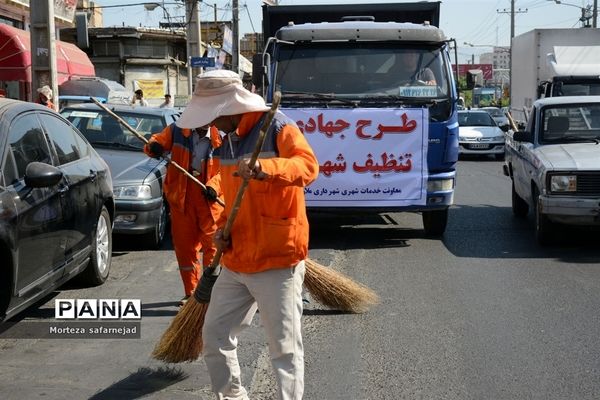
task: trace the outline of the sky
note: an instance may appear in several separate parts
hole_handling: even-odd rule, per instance
[[[440,27],[449,38],[455,38],[458,45],[459,63],[464,63],[471,59],[474,53],[476,64],[480,53],[492,51],[493,45],[508,46],[510,42],[510,14],[511,0],[443,0],[441,6]],[[581,9],[592,4],[594,0],[577,0],[563,1],[557,5],[554,0],[515,0],[515,10],[519,12],[515,14],[515,36],[533,29],[562,28],[574,28],[582,26],[579,20],[582,13]],[[157,8],[153,11],[146,11],[142,5],[103,9],[105,26],[115,26],[127,25],[156,27],[161,20],[165,21],[163,9]],[[240,27],[240,34],[256,32],[261,32],[261,0],[237,0],[241,8],[239,13]],[[218,21],[231,19],[231,1],[223,0],[208,0],[199,3],[201,21],[214,20],[214,8],[216,5]],[[369,0],[345,0],[341,1],[327,0],[279,0],[279,5],[336,4],[369,3]],[[175,5],[176,0],[166,0],[164,3],[171,16],[181,16],[186,12],[183,6]],[[96,0],[98,6],[107,6],[141,3],[145,1],[111,0]],[[403,2],[398,0],[373,0],[374,3]],[[475,46],[463,45],[467,42]]]

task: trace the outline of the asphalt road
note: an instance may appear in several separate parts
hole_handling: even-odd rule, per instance
[[[342,314],[308,302],[303,318],[306,366],[305,400],[378,399],[600,399],[600,318],[600,253],[597,233],[565,230],[560,244],[545,249],[535,243],[532,220],[515,220],[510,209],[510,180],[502,175],[500,162],[470,159],[459,162],[457,191],[444,240],[427,239],[423,234],[420,215],[407,213],[375,216],[318,216],[311,218],[311,258],[344,273],[373,288],[381,296],[381,303],[363,315]],[[115,249],[110,280],[97,288],[83,288],[70,284],[17,318],[20,324],[53,319],[55,298],[138,298],[142,300],[141,339],[110,340],[106,339],[0,339],[0,399],[213,399],[203,360],[171,366],[150,359],[152,348],[177,311],[176,302],[183,294],[173,252],[168,244],[158,251],[146,251],[136,243],[120,244]],[[253,400],[274,399],[275,387],[258,315],[251,328],[241,334],[239,353],[243,378]]]

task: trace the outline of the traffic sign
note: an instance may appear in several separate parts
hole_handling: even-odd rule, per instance
[[[190,62],[191,66],[194,67],[214,67],[215,65],[215,58],[213,57],[191,57]]]

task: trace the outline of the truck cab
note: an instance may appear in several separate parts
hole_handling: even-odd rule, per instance
[[[448,42],[441,30],[429,23],[375,21],[375,16],[350,16],[334,21],[299,23],[291,22],[281,28],[267,41],[264,53],[254,58],[253,82],[269,101],[276,90],[282,93],[281,106],[286,115],[295,121],[315,151],[321,167],[319,178],[306,191],[307,207],[313,211],[355,212],[359,211],[386,212],[411,211],[421,212],[426,233],[433,236],[444,234],[455,185],[455,167],[458,157],[458,127],[457,116],[458,98],[448,53]],[[323,6],[313,6],[315,14]]]
[[[530,117],[525,130],[507,134],[504,173],[512,179],[512,212],[518,217],[525,217],[531,209],[534,215],[536,237],[541,244],[547,244],[557,237],[560,225],[600,226],[600,96],[563,96],[537,100],[533,105]]]

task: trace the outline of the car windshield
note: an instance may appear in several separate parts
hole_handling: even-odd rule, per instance
[[[458,112],[458,118],[459,126],[496,126],[496,124],[490,115],[486,112]]]
[[[142,148],[144,144],[143,142],[115,119],[103,110],[74,110],[64,109],[61,114],[66,118],[80,131],[81,131],[92,145],[99,145],[116,147],[137,150]],[[128,112],[119,112],[114,112],[118,115],[137,131],[148,139],[152,134],[163,130],[165,126],[164,120],[161,116]]]
[[[539,139],[541,143],[559,143],[582,142],[597,142],[600,138],[600,103],[593,104],[568,104],[546,107],[542,113],[542,127],[541,134]]]
[[[503,117],[504,115],[501,109],[497,108],[486,108],[485,111],[489,113],[492,117]]]

